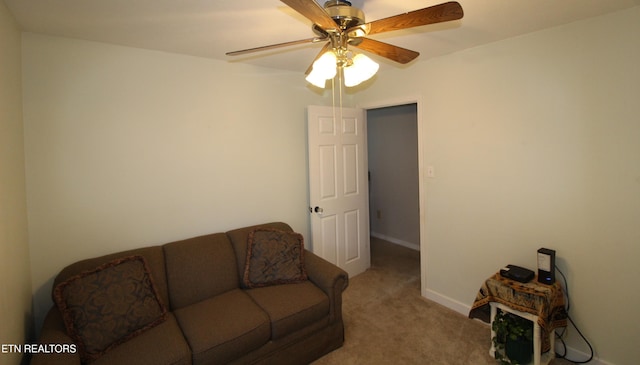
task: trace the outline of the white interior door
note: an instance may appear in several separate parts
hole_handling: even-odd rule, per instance
[[[312,247],[314,253],[344,269],[351,277],[363,272],[370,266],[367,168],[366,143],[366,126],[362,109],[309,106],[307,111],[308,129],[310,200]]]

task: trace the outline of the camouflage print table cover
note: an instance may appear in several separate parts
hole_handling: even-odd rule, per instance
[[[469,314],[469,318],[477,318],[486,322],[490,323],[490,302],[497,302],[517,310],[538,316],[538,323],[541,328],[543,351],[549,351],[549,333],[557,328],[566,327],[567,323],[567,313],[565,307],[564,293],[558,281],[551,285],[542,284],[537,281],[537,277],[526,284],[502,277],[498,272],[485,281],[477,294]]]

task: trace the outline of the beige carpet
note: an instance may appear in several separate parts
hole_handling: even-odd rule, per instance
[[[488,353],[490,345],[490,330],[488,325],[460,314],[420,296],[420,267],[419,252],[373,238],[371,245],[372,267],[364,273],[350,279],[350,285],[344,294],[343,307],[346,340],[343,347],[316,361],[313,365],[346,364],[377,364],[480,365],[497,363]],[[564,360],[556,359],[551,364],[556,365],[572,364]]]

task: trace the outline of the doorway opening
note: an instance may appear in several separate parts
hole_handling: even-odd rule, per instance
[[[382,240],[418,251],[420,250],[421,216],[419,146],[418,119],[418,103],[403,104],[365,109],[367,125],[367,147],[369,178],[369,211],[371,240]]]

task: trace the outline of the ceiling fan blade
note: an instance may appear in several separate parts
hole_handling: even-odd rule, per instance
[[[255,52],[264,51],[277,48],[295,45],[309,43],[313,43],[320,42],[326,39],[320,38],[310,38],[308,39],[298,40],[265,46],[236,51],[226,53],[227,56],[234,56],[246,54]]]
[[[330,30],[332,29],[340,31],[338,24],[334,21],[324,9],[323,7],[313,0],[280,0],[284,3],[299,13],[312,21],[313,23],[318,25],[325,30]]]
[[[311,72],[313,68],[313,63],[318,59],[325,53],[331,49],[331,43],[329,42],[327,42],[320,52],[318,54],[314,59],[311,64],[308,68],[305,73],[305,75],[309,75]]]
[[[353,46],[389,59],[398,63],[405,64],[410,62],[419,56],[418,52],[407,49],[368,38],[362,38],[360,43],[354,43]]]
[[[431,24],[461,19],[464,14],[462,7],[458,2],[453,1],[445,3],[378,20],[346,30],[348,34],[362,30],[368,35],[391,31],[404,29]]]

